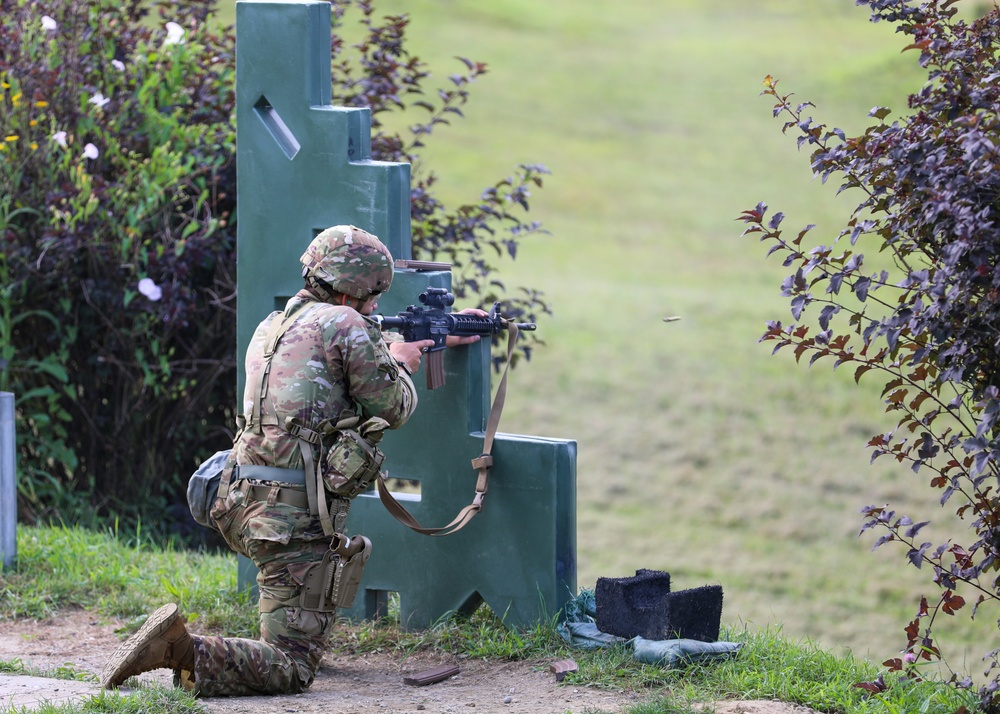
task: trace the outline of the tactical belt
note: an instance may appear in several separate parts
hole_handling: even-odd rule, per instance
[[[234,489],[242,492],[246,498],[272,505],[276,503],[280,503],[299,508],[307,509],[309,505],[307,495],[304,491],[276,486],[260,485],[254,485],[238,482]]]
[[[245,496],[254,500],[266,502],[270,505],[281,503],[301,508],[308,508],[309,504],[305,491],[277,486],[258,484],[239,483],[248,480],[277,482],[301,486],[305,486],[305,474],[303,469],[286,469],[274,467],[254,465],[238,465],[234,468],[233,479],[236,484],[235,488],[243,492]]]
[[[279,482],[305,486],[305,469],[287,469],[268,466],[254,465],[238,465],[233,476],[233,480],[246,479]]]

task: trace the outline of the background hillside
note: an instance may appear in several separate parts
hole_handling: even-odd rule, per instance
[[[904,564],[900,550],[870,552],[873,536],[858,537],[860,506],[886,502],[917,517],[948,521],[920,476],[886,462],[869,467],[868,437],[890,428],[875,381],[856,386],[850,372],[835,373],[823,362],[810,369],[756,341],[768,319],[789,319],[779,288],[784,271],[733,219],[761,200],[786,213],[787,231],[815,222],[831,242],[857,198],[811,179],[807,158],[771,116],[771,103],[759,96],[766,74],[779,78],[779,88],[818,105],[812,116],[849,133],[863,131],[870,107],[884,104],[905,115],[905,98],[925,77],[890,26],[870,24],[867,9],[846,0],[632,0],[616,4],[586,0],[377,0],[378,13],[409,13],[409,48],[427,63],[442,87],[462,56],[489,64],[490,72],[476,84],[464,119],[432,136],[426,156],[440,178],[443,199],[466,202],[519,163],[544,163],[553,173],[533,199],[531,215],[552,233],[525,244],[517,261],[505,267],[504,281],[543,290],[555,312],[538,327],[548,346],[514,374],[501,430],[578,440],[579,583],[588,588],[601,576],[625,576],[640,568],[668,570],[677,589],[719,582],[726,592],[724,619],[733,625],[782,626],[785,634],[880,660],[899,650],[925,575]],[[978,657],[994,645],[996,613],[983,610],[975,627],[963,616],[952,627],[962,644],[944,652],[956,668],[979,672]],[[928,540],[947,537],[940,526]]]

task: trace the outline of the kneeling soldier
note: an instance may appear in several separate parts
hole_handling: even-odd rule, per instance
[[[387,248],[373,235],[352,226],[335,226],[317,235],[301,258],[305,285],[280,312],[271,313],[256,329],[246,354],[246,383],[240,427],[210,515],[231,548],[251,559],[258,570],[260,640],[190,635],[176,605],[161,606],[114,654],[100,677],[104,688],[118,687],[128,678],[153,669],[172,668],[176,683],[204,696],[302,692],[312,683],[343,597],[320,591],[318,585],[330,574],[323,569],[367,558],[368,539],[343,537],[350,500],[323,484],[323,440],[350,415],[357,417],[351,423],[377,422],[386,428],[396,428],[407,422],[417,405],[416,392],[410,376],[420,368],[423,348],[434,344],[429,340],[416,342],[384,341],[378,325],[368,317],[377,307],[378,296],[391,286],[394,262]],[[449,338],[449,344],[468,344],[480,338]],[[357,588],[359,568],[351,578],[344,586]]]

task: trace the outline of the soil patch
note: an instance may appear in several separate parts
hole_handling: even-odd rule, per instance
[[[381,652],[347,657],[328,654],[311,688],[306,693],[288,696],[260,696],[202,700],[206,710],[214,714],[237,712],[243,714],[406,714],[424,712],[435,714],[547,714],[620,712],[651,697],[651,692],[610,691],[559,683],[549,669],[550,661],[496,662],[462,659],[434,653],[420,653],[404,659]],[[33,667],[48,670],[64,667],[97,675],[120,640],[113,632],[121,623],[104,620],[85,610],[71,610],[45,621],[21,620],[0,622],[0,659],[18,659]],[[98,692],[96,685],[12,676],[0,676],[0,710],[9,705],[23,706],[49,698],[55,701],[72,690],[75,696]],[[813,710],[780,702],[762,701],[733,701],[714,704],[716,714],[804,714]],[[444,681],[426,686],[405,685],[403,679],[441,664],[458,665],[461,673]],[[143,674],[140,680],[170,684],[170,673],[164,670]],[[46,682],[51,682],[51,691],[46,692]]]

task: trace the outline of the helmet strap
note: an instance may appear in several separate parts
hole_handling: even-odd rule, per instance
[[[315,294],[320,300],[325,302],[329,301],[333,301],[338,293],[330,289],[328,285],[312,276],[306,276],[306,284],[309,290]]]

